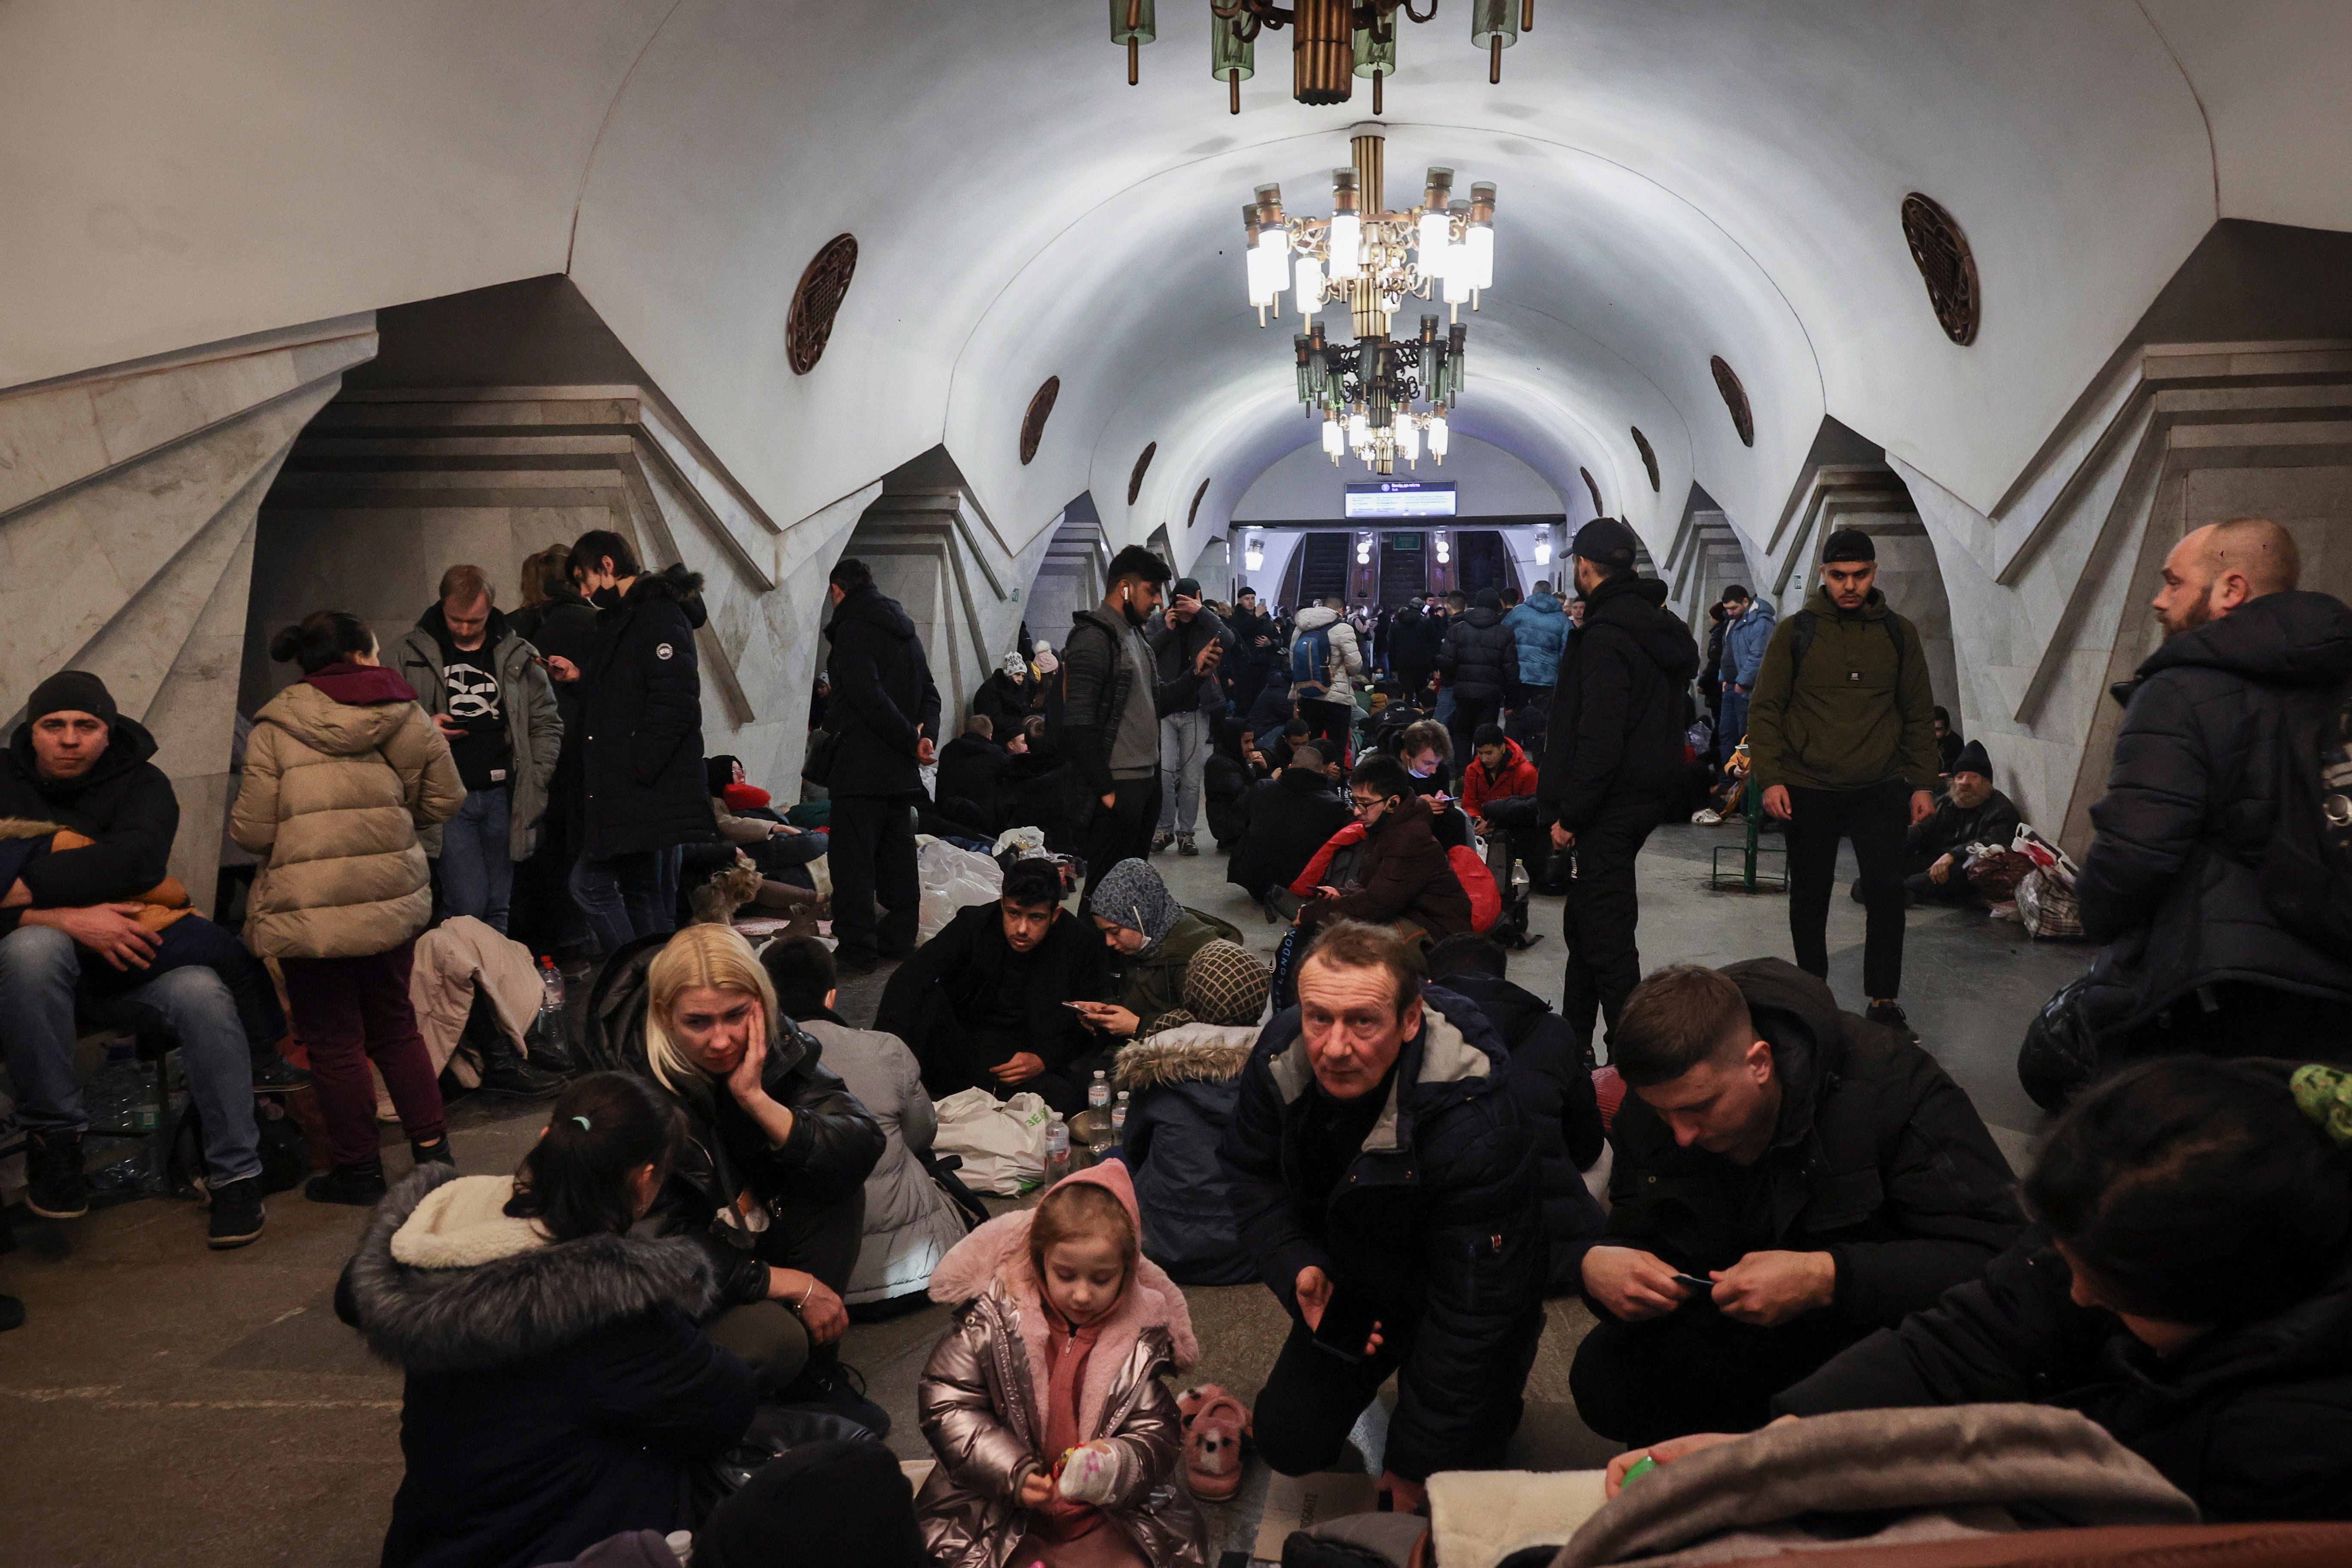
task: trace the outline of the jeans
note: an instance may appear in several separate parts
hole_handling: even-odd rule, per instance
[[[1798,967],[1821,978],[1827,975],[1826,926],[1840,838],[1851,837],[1858,864],[1858,880],[1867,911],[1864,973],[1865,995],[1872,1000],[1895,999],[1899,993],[1906,922],[1904,889],[1911,786],[1899,778],[1856,791],[1831,791],[1790,787],[1792,817],[1788,825],[1789,914],[1792,945]]]
[[[676,869],[670,869],[667,899],[663,896],[663,868],[667,851],[643,851],[599,859],[581,858],[573,867],[570,878],[571,893],[583,913],[602,955],[608,956],[639,937],[675,931]]]
[[[1735,690],[1726,684],[1720,695],[1721,710],[1717,730],[1716,754],[1719,761],[1727,762],[1738,745],[1746,736],[1750,699],[1748,693]]]
[[[1199,711],[1168,715],[1160,721],[1162,771],[1162,790],[1157,825],[1160,831],[1178,831],[1188,836],[1195,831],[1201,803],[1206,751],[1207,717]]]
[[[257,1174],[261,1169],[253,1105],[251,1052],[229,988],[212,969],[194,965],[173,970],[115,997],[90,1001],[92,1020],[117,1028],[166,1028],[177,1038],[189,1090],[202,1123],[207,1173],[215,1185]],[[72,1064],[76,996],[82,959],[70,936],[52,927],[21,927],[0,939],[0,1030],[20,1116],[29,1129],[78,1131],[89,1125]]]
[[[919,926],[919,880],[910,800],[904,795],[834,797],[829,825],[834,922],[838,952],[868,962],[915,948]],[[877,921],[877,900],[888,913]]]
[[[443,1103],[429,1055],[418,1031],[409,993],[415,943],[413,939],[385,952],[353,958],[285,958],[280,960],[298,1034],[307,1050],[333,1163],[338,1167],[355,1166],[378,1156],[374,1089],[367,1069],[371,1061],[381,1073],[408,1138],[428,1142],[445,1131]]]
[[[510,858],[509,831],[511,786],[501,784],[468,792],[457,813],[444,825],[439,867],[446,912],[481,919],[501,933],[507,932],[514,868]]]

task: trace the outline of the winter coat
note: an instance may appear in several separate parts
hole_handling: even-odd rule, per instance
[[[696,627],[703,622],[699,575],[675,566],[664,572],[641,574],[617,603],[599,611],[595,642],[582,670],[583,854],[597,859],[717,839],[705,773]]]
[[[1390,654],[1392,665],[1401,670],[1428,670],[1435,666],[1444,637],[1444,619],[1409,607],[1399,611],[1391,626]]]
[[[1013,757],[995,739],[964,733],[939,750],[935,795],[938,800],[964,799],[979,808],[992,836],[1004,823]]]
[[[1504,766],[1498,773],[1490,773],[1484,763],[1472,756],[1463,770],[1462,806],[1473,817],[1482,816],[1486,805],[1491,801],[1517,796],[1534,796],[1539,789],[1539,772],[1517,742],[1507,741]]]
[[[793,1112],[792,1135],[751,1169],[738,1169],[718,1123],[719,1097],[730,1094],[724,1082],[697,1070],[664,1087],[686,1114],[687,1143],[668,1174],[654,1212],[658,1229],[693,1237],[710,1261],[720,1302],[744,1306],[767,1299],[769,1258],[764,1249],[782,1233],[774,1224],[755,1234],[744,1228],[735,1200],[746,1190],[775,1218],[802,1204],[829,1204],[860,1192],[887,1147],[882,1129],[835,1073],[823,1064],[820,1042],[787,1019],[773,1020],[761,1080],[767,1095]],[[642,1052],[643,991],[633,1006],[641,1026],[622,1037]],[[661,1080],[643,1058],[623,1064],[660,1084]]]
[[[1318,899],[1305,907],[1306,922],[1312,928],[1342,919],[1384,923],[1403,920],[1419,926],[1433,940],[1473,930],[1471,902],[1433,830],[1428,810],[1408,799],[1391,805],[1365,835],[1360,865],[1360,889],[1334,898]]]
[[[1097,606],[1077,612],[1060,655],[1064,683],[1064,748],[1073,764],[1069,806],[1072,827],[1082,831],[1099,807],[1100,797],[1115,792],[1108,763],[1129,701],[1150,701],[1155,717],[1189,710],[1198,699],[1198,688],[1190,673],[1171,680],[1156,680],[1152,691],[1139,691],[1137,667],[1129,647],[1129,629],[1123,617]]]
[[[1155,943],[1139,953],[1118,955],[1112,961],[1118,967],[1112,978],[1110,1001],[1137,1014],[1139,1036],[1150,1032],[1151,1024],[1161,1016],[1182,1008],[1184,972],[1199,948],[1219,939],[1246,946],[1240,930],[1223,920],[1186,907],[1181,920]]]
[[[2126,705],[2105,795],[2090,808],[2096,835],[2075,882],[2085,931],[2105,944],[2094,967],[2086,1004],[2104,1039],[2125,1036],[2201,986],[2233,980],[2352,1005],[2352,954],[2326,952],[2288,931],[2271,915],[2257,874],[2277,817],[2280,689],[2339,682],[2352,676],[2352,608],[2328,595],[2296,591],[2264,595],[2161,645],[2117,694]]]
[[[1518,691],[1521,679],[1517,636],[1504,625],[1500,609],[1478,605],[1450,624],[1436,664],[1459,700],[1491,701]]]
[[[1949,1287],[1974,1277],[2021,1234],[2022,1222],[2009,1166],[1968,1097],[1925,1051],[1894,1031],[1838,1009],[1827,984],[1780,959],[1756,959],[1720,971],[1738,984],[1760,1036],[1769,1042],[1783,1096],[1779,1122],[1766,1155],[1770,1249],[1830,1252],[1835,1262],[1834,1300],[1826,1310],[1839,1328],[1859,1334],[1928,1307]],[[1612,1122],[1612,1212],[1605,1243],[1642,1247],[1696,1275],[1730,1267],[1755,1247],[1720,1180],[1730,1163],[1696,1147],[1678,1147],[1673,1131],[1636,1092],[1627,1094]]]
[[[534,830],[544,813],[563,737],[563,724],[551,680],[535,647],[516,632],[502,613],[492,609],[482,650],[495,666],[501,710],[505,716],[511,748],[509,858],[520,862],[530,855]],[[442,639],[448,634],[442,606],[436,600],[404,635],[394,650],[403,677],[416,693],[419,705],[428,717],[448,711]],[[428,858],[439,856],[441,834],[437,826],[419,834]]]
[[[1273,668],[1282,652],[1280,637],[1272,616],[1262,611],[1253,612],[1236,608],[1225,623],[1234,640],[1234,652],[1227,656],[1248,674],[1246,695],[1253,695],[1263,685],[1265,673]],[[1266,639],[1265,647],[1257,646],[1259,637]]]
[[[1530,688],[1549,688],[1555,683],[1558,668],[1566,647],[1571,625],[1561,600],[1549,593],[1533,595],[1504,616],[1503,624],[1514,636],[1520,682]]]
[[[1916,791],[1933,789],[1940,772],[1933,726],[1934,701],[1924,648],[1913,623],[1887,608],[1882,591],[1873,588],[1856,611],[1839,611],[1823,587],[1815,586],[1801,610],[1773,629],[1752,686],[1748,734],[1754,776],[1760,788],[1778,785],[1853,792],[1902,778]],[[1813,640],[1800,667],[1795,656],[1795,630],[1811,617]]]
[[[1297,1155],[1316,1087],[1297,1008],[1286,1009],[1265,1027],[1244,1071],[1233,1121],[1220,1148],[1240,1237],[1259,1277],[1296,1316],[1295,1280],[1304,1268],[1318,1267],[1340,1287],[1374,1291],[1382,1308],[1383,1333],[1403,1354],[1385,1456],[1386,1468],[1409,1479],[1496,1463],[1521,1415],[1524,1374],[1544,1320],[1541,1303],[1547,1264],[1534,1152],[1521,1105],[1507,1089],[1508,1054],[1492,1026],[1467,1000],[1435,984],[1423,990],[1422,1026],[1402,1047],[1378,1121],[1332,1190],[1303,1189]]]
[[[512,1177],[467,1176],[429,1163],[401,1183],[379,1206],[337,1292],[337,1311],[405,1374],[400,1437],[405,1463],[382,1556],[385,1568],[523,1568],[568,1558],[620,1531],[693,1529],[719,1495],[712,1463],[741,1437],[754,1412],[753,1373],[739,1358],[709,1342],[695,1321],[711,1305],[711,1273],[698,1249],[684,1241],[603,1235],[550,1245],[530,1223],[502,1215]]]
[[[856,1267],[842,1298],[848,1305],[883,1300],[923,1290],[940,1258],[968,1233],[962,1215],[920,1159],[929,1153],[938,1123],[933,1105],[923,1087],[914,1055],[899,1038],[887,1033],[851,1028],[835,1016],[801,1020],[801,1027],[821,1046],[824,1060],[883,1132],[886,1148],[866,1180],[864,1233]]]
[[[31,908],[77,908],[130,900],[164,879],[180,813],[169,778],[152,763],[157,742],[139,722],[121,716],[112,721],[107,749],[80,778],[46,782],[39,777],[29,721],[18,726],[0,759],[0,816],[48,824],[73,831],[92,841],[86,847],[47,854],[27,863],[19,873],[32,895]],[[16,929],[21,907],[0,908],[0,936]]]
[[[898,966],[886,984],[874,1026],[922,1052],[940,1016],[961,1022],[978,1017],[1007,966],[1020,960],[1004,938],[1001,905],[993,900],[960,909],[939,932]],[[1024,961],[1033,968],[1023,1033],[1024,1046],[1055,1073],[1095,1048],[1095,1037],[1066,1001],[1102,999],[1108,988],[1106,946],[1091,922],[1065,912],[1056,916],[1041,942]]]
[[[1703,654],[1697,684],[1701,692],[1713,699],[1719,693],[1724,684],[1721,670],[1727,629],[1730,623],[1727,618],[1718,614],[1710,614],[1710,627]]]
[[[1258,898],[1271,889],[1288,887],[1323,843],[1354,819],[1347,804],[1324,773],[1290,766],[1272,779],[1257,784],[1244,796],[1245,816],[1239,840],[1229,858],[1227,880]]]
[[[2022,816],[2014,804],[2004,793],[1993,789],[1978,807],[1963,808],[1948,796],[1939,803],[1930,816],[1908,829],[1907,848],[1915,858],[1936,858],[1947,853],[1957,854],[1971,843],[1984,843],[2005,850],[2012,843]]]
[[[922,790],[917,745],[921,738],[940,742],[940,699],[913,621],[898,603],[868,584],[849,592],[835,608],[824,634],[832,645],[826,666],[833,689],[826,713],[840,742],[826,787],[831,797],[911,795]]]
[[[1668,795],[1682,777],[1686,689],[1698,668],[1698,649],[1686,626],[1664,609],[1665,584],[1658,580],[1620,576],[1603,583],[1588,595],[1586,621],[1562,658],[1549,714],[1545,746],[1539,768],[1538,816],[1543,826],[1557,821],[1573,833],[1584,830],[1612,801]]]
[[[1293,629],[1292,644],[1301,633],[1328,626],[1329,662],[1327,667],[1328,689],[1318,700],[1338,704],[1351,704],[1365,672],[1360,647],[1354,628],[1339,613],[1319,605],[1311,605],[1297,613]],[[1285,659],[1286,668],[1290,654],[1286,649]]]
[[[1046,1342],[1054,1329],[1030,1254],[1031,1208],[992,1218],[956,1247],[933,1274],[933,1300],[961,1304],[955,1321],[932,1352],[917,1387],[920,1426],[939,1460],[916,1499],[927,1546],[940,1568],[1028,1568],[1012,1556],[1030,1523],[1030,1513],[1016,1501],[1022,1481],[1032,1473],[1049,1472],[1056,1457],[1044,1454],[1049,1376]],[[1182,1471],[1183,1431],[1175,1399],[1161,1378],[1195,1363],[1200,1354],[1183,1294],[1155,1263],[1141,1258],[1120,1300],[1102,1321],[1079,1392],[1078,1429],[1088,1442],[1108,1440],[1116,1450],[1117,1470],[1102,1528],[1120,1530],[1151,1568],[1207,1568],[1209,1548]],[[1125,1183],[1090,1169],[1071,1178],[1121,1188]]]
[[[1131,1171],[1141,1215],[1143,1250],[1178,1282],[1186,1285],[1232,1285],[1248,1282],[1255,1274],[1237,1236],[1225,1173],[1218,1161],[1218,1147],[1232,1121],[1241,1076],[1259,1032],[1255,1026],[1224,1026],[1195,1022],[1173,1026],[1120,1047],[1114,1064],[1115,1088],[1132,1093],[1120,1153]]]
[[[1221,744],[1203,763],[1203,812],[1211,834],[1220,847],[1239,844],[1246,824],[1246,814],[1242,803],[1257,779],[1249,763]],[[1238,734],[1238,721],[1225,720],[1220,723],[1234,725]]]
[[[1804,1415],[1828,1411],[2011,1401],[2051,1404],[2079,1411],[2147,1460],[2195,1500],[2208,1521],[2352,1519],[2352,1256],[2345,1257],[2319,1293],[2263,1321],[2210,1331],[2168,1357],[2155,1356],[2109,1310],[2074,1305],[2067,1263],[2036,1237],[2000,1255],[1981,1276],[1950,1289],[1937,1303],[1861,1342],[1775,1398],[1776,1409]]]
[[[232,808],[230,832],[236,843],[259,858],[244,936],[257,957],[359,958],[390,951],[418,935],[432,917],[429,870],[416,830],[454,816],[466,796],[447,742],[398,676],[380,668],[335,664],[289,685],[264,705],[250,733],[239,792]]]
[[[1715,668],[1717,679],[1727,685],[1735,683],[1752,692],[1759,678],[1762,662],[1776,626],[1777,613],[1769,602],[1757,597],[1738,618],[1726,620],[1721,630],[1720,658]]]
[[[1550,1258],[1548,1296],[1573,1295],[1580,1289],[1584,1250],[1599,1238],[1608,1221],[1581,1174],[1597,1162],[1606,1138],[1584,1048],[1568,1024],[1545,1001],[1504,979],[1475,973],[1455,973],[1438,983],[1471,1001],[1505,1042],[1511,1058],[1507,1087],[1521,1106],[1538,1165],[1543,1219]]]
[[[971,699],[971,712],[990,718],[992,724],[992,738],[1001,744],[1008,741],[1013,734],[1019,732],[1030,710],[1034,693],[1029,682],[1009,679],[1001,670],[992,674]]]
[[[1171,624],[1167,613],[1157,614],[1147,622],[1145,636],[1153,651],[1158,679],[1162,682],[1192,680],[1197,688],[1197,701],[1190,706],[1203,713],[1221,713],[1226,705],[1219,675],[1192,676],[1194,660],[1213,641],[1223,646],[1224,661],[1234,659],[1238,640],[1215,613],[1203,605],[1190,622]],[[1166,711],[1178,712],[1188,710],[1183,705]]]

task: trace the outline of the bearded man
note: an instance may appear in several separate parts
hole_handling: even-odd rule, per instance
[[[1980,742],[1969,742],[1960,748],[1953,765],[1948,790],[1929,817],[1911,828],[1906,844],[1907,865],[1904,886],[1907,904],[1925,902],[1967,905],[1976,898],[1965,871],[1969,847],[1974,844],[2006,849],[2012,842],[2022,816],[2010,797],[1993,786],[1990,756]]]

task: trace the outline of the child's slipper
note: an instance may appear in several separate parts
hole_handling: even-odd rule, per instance
[[[1215,1384],[1207,1384],[1179,1396],[1179,1408],[1184,1415],[1186,1473],[1193,1494],[1203,1500],[1221,1501],[1230,1500],[1239,1491],[1243,1479],[1242,1441],[1250,1429],[1251,1414],[1237,1399]]]

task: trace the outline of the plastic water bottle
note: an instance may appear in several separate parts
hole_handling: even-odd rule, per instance
[[[1129,1111],[1130,1091],[1119,1090],[1110,1118],[1114,1142],[1123,1142],[1123,1136]]]
[[[1087,1102],[1089,1110],[1100,1110],[1110,1104],[1111,1093],[1105,1069],[1096,1069],[1087,1091]]]
[[[1071,1164],[1069,1131],[1064,1117],[1058,1112],[1053,1115],[1046,1131],[1045,1182],[1049,1186],[1069,1173]]]
[[[562,1044],[563,1033],[566,992],[563,979],[551,956],[541,959],[541,978],[543,994],[537,1020],[539,1039],[551,1046]]]

